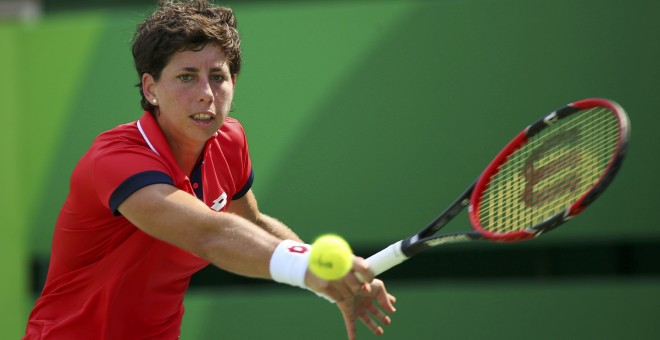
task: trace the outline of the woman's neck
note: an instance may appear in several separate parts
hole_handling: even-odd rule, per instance
[[[204,144],[198,145],[184,145],[176,143],[169,143],[174,156],[177,163],[181,169],[186,175],[190,176],[190,175],[197,164],[201,155],[202,151],[204,147]]]

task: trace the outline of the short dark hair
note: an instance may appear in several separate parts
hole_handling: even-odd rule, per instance
[[[159,8],[138,25],[133,40],[132,51],[136,70],[140,79],[146,73],[151,74],[155,80],[159,79],[162,71],[174,53],[190,50],[195,51],[201,50],[208,44],[216,45],[222,49],[227,58],[231,75],[238,75],[241,65],[240,39],[237,29],[237,21],[233,12],[230,8],[213,5],[209,0],[194,0],[190,1],[170,0],[159,0]],[[136,85],[140,88],[141,100],[141,106],[145,109],[153,112],[154,106],[145,99],[141,81]]]

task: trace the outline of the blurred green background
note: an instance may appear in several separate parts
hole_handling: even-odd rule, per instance
[[[559,339],[660,339],[660,265],[660,233],[655,216],[660,179],[654,172],[660,164],[657,109],[660,105],[660,20],[660,1],[576,0],[534,1],[513,0],[263,1],[224,1],[236,11],[243,43],[244,67],[239,77],[233,113],[246,127],[256,176],[253,188],[263,211],[286,222],[307,241],[324,232],[341,233],[353,246],[364,257],[422,227],[469,185],[500,148],[527,124],[563,104],[588,97],[605,97],[618,101],[629,113],[632,123],[632,141],[624,168],[605,195],[578,218],[557,231],[522,245],[467,245],[429,252],[388,272],[389,288],[399,299],[393,326],[387,329],[385,339]],[[39,18],[0,20],[0,63],[4,71],[0,81],[1,142],[4,159],[2,168],[0,262],[5,272],[0,296],[3,307],[0,328],[7,339],[20,338],[34,299],[44,278],[54,222],[68,189],[68,178],[76,162],[98,133],[142,115],[129,46],[134,28],[154,7],[150,1],[65,1],[44,1]],[[187,296],[182,339],[339,339],[345,334],[336,307],[294,288],[239,281],[214,269],[196,279]],[[460,215],[452,226],[458,229],[468,228],[467,218]],[[360,338],[375,338],[360,327]]]

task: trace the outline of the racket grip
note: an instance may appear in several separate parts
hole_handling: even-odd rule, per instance
[[[366,259],[366,260],[369,265],[375,276],[377,276],[389,269],[405,261],[408,257],[402,252],[401,247],[402,241],[398,241],[384,249]]]

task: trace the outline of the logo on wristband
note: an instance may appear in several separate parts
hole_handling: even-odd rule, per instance
[[[309,251],[308,247],[301,245],[296,245],[288,248],[289,252],[303,254]]]

